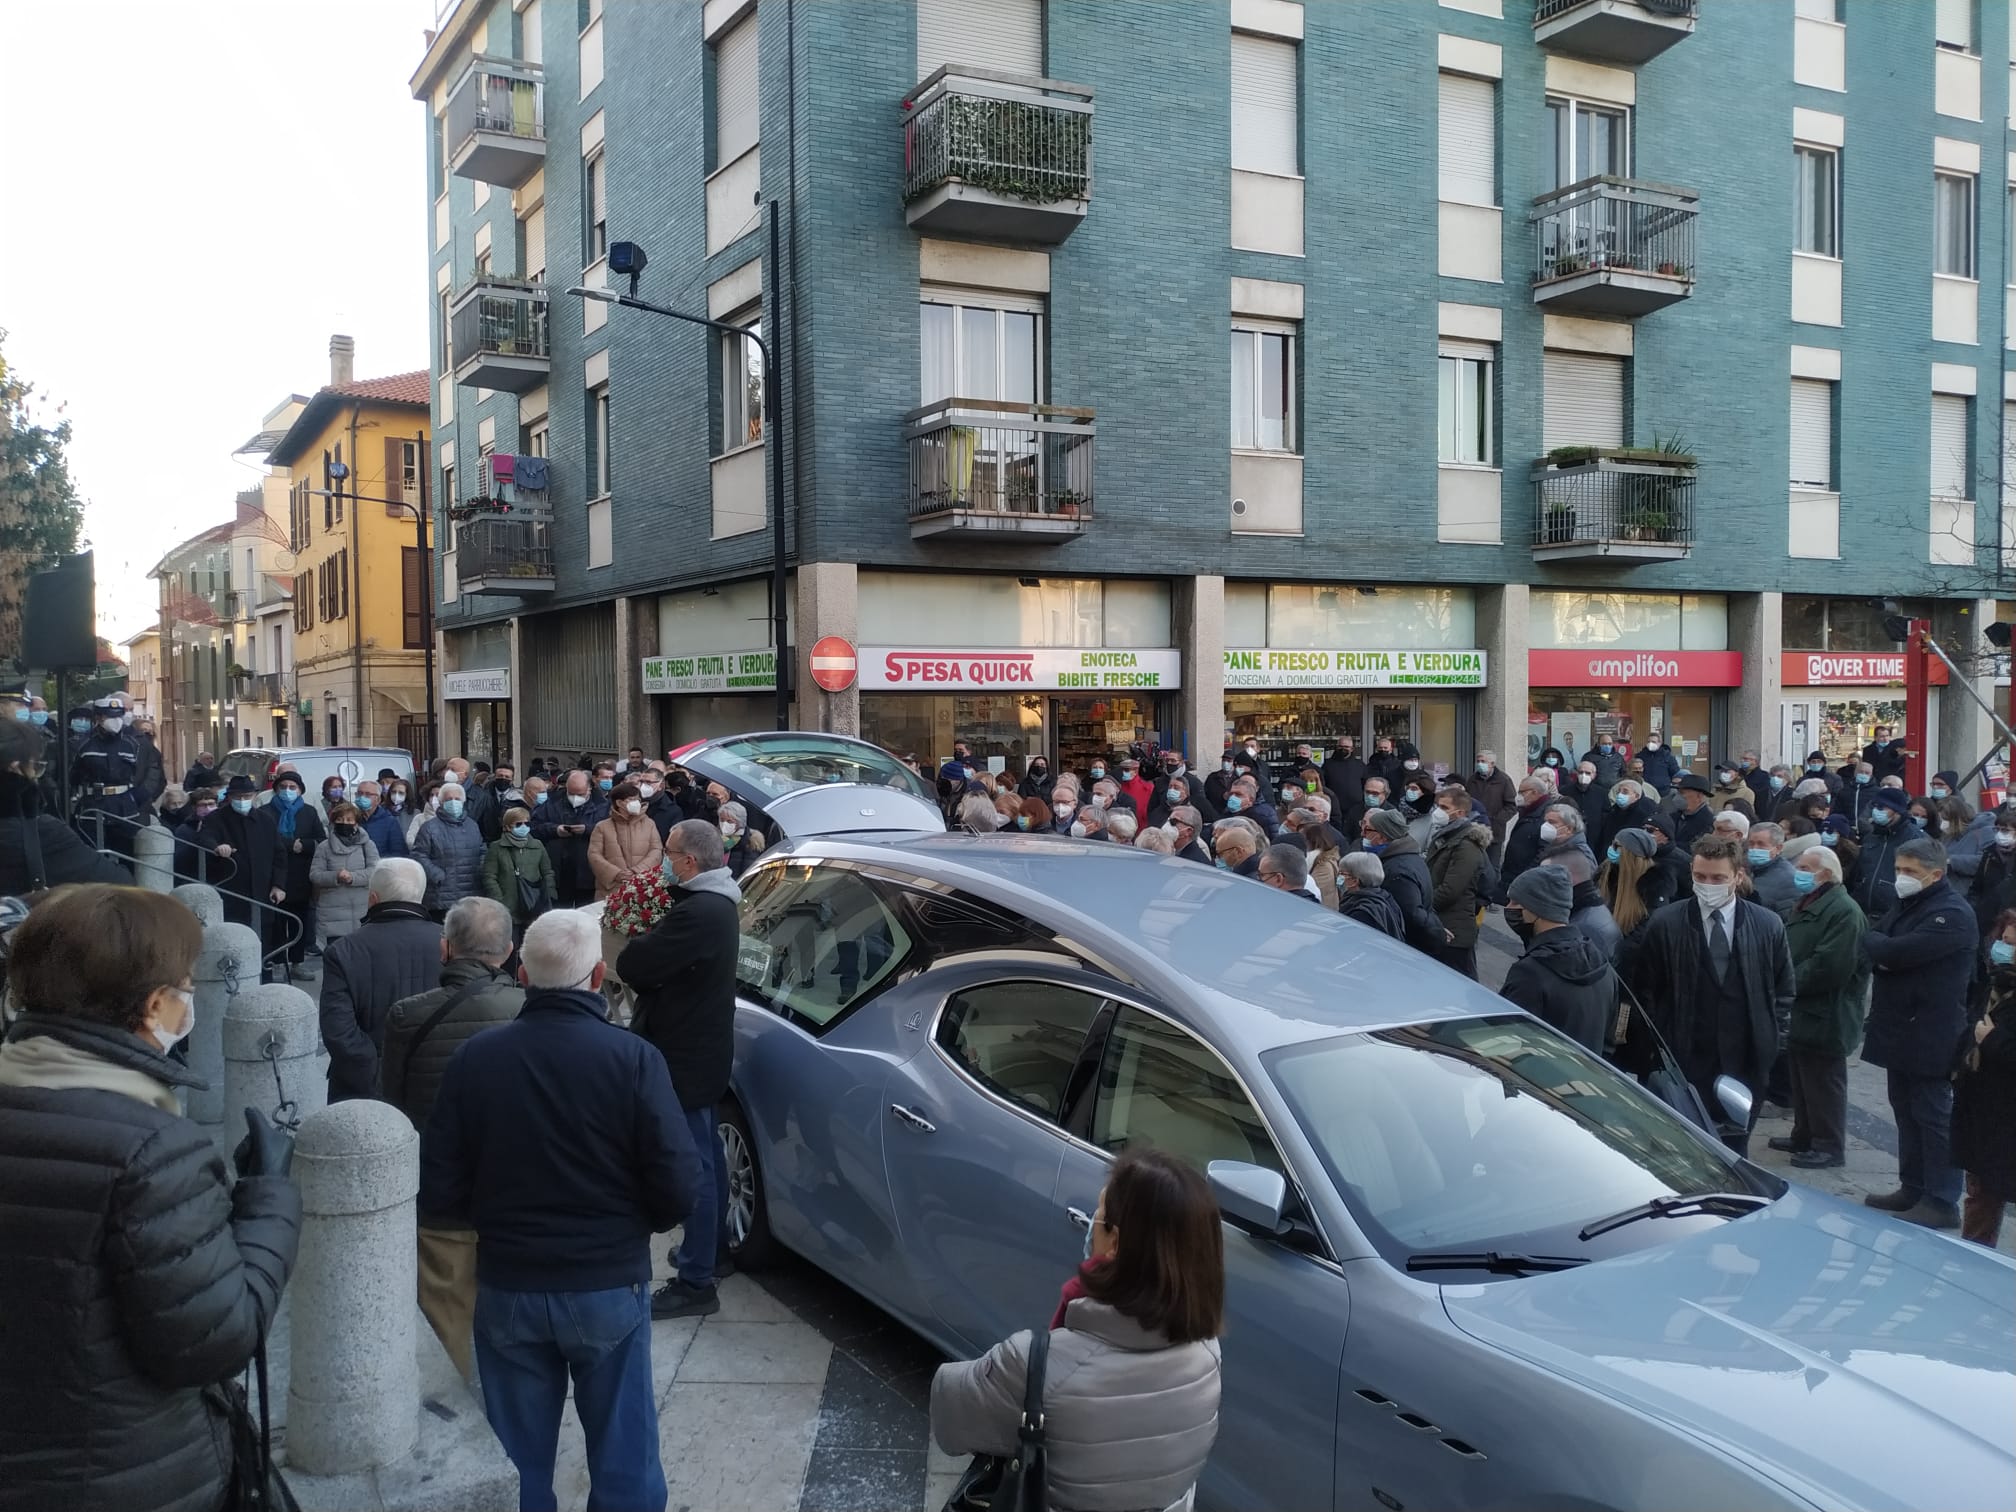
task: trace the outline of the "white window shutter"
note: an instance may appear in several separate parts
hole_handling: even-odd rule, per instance
[[[1234,33],[1231,38],[1231,164],[1236,169],[1290,176],[1299,174],[1298,87],[1297,47],[1294,43]]]
[[[1444,73],[1439,76],[1439,196],[1442,201],[1484,206],[1497,205],[1495,86],[1491,81]]]
[[[524,250],[525,266],[519,271],[526,275],[543,275],[546,265],[546,221],[545,208],[543,203],[526,216],[524,226]]]
[[[1971,50],[1973,43],[1973,12],[1974,0],[1937,0],[1935,15],[1936,41],[1949,46]]]
[[[1824,380],[1794,378],[1791,382],[1790,482],[1796,486],[1826,490],[1833,487],[1832,383]]]
[[[917,0],[917,76],[920,81],[946,64],[960,64],[1037,77],[1043,76],[1044,0]]]
[[[1957,498],[1970,498],[1972,493],[1968,461],[1967,399],[1958,395],[1934,394],[1932,401],[1930,476],[1932,494]]]
[[[1624,446],[1625,359],[1548,350],[1543,357],[1543,446],[1548,450],[1567,445]]]
[[[716,167],[725,167],[758,143],[760,132],[759,94],[758,14],[752,12],[722,34],[716,45],[715,74],[716,104]]]

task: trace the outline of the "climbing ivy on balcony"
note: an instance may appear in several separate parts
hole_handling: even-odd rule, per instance
[[[916,200],[952,179],[1002,196],[1040,203],[1088,197],[1091,116],[1024,101],[946,94],[925,108],[914,126],[919,134],[941,134],[942,172],[914,181],[906,198]]]

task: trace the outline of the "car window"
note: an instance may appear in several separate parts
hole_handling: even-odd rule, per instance
[[[1105,999],[1042,981],[989,983],[954,994],[948,1001],[937,1030],[937,1042],[952,1059],[989,1090],[1053,1122],[1059,1119],[1085,1039]]]
[[[1103,1053],[1091,1131],[1092,1143],[1115,1153],[1146,1145],[1180,1157],[1203,1169],[1213,1160],[1235,1160],[1282,1171],[1282,1162],[1249,1098],[1216,1053],[1188,1032],[1160,1018],[1131,1007],[1122,1007],[1116,1016]]]
[[[694,760],[694,768],[733,778],[745,790],[772,799],[808,786],[845,782],[886,786],[935,803],[935,788],[885,750],[860,741],[805,733],[791,732],[744,736],[715,743]]]
[[[786,861],[745,876],[737,975],[741,991],[820,1032],[892,980],[897,969],[912,953],[912,938],[872,882],[847,866],[831,862]]]

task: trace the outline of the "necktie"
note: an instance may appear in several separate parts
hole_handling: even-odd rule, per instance
[[[1731,941],[1721,913],[1717,911],[1709,915],[1709,946],[1712,964],[1718,981],[1726,977],[1731,957]]]

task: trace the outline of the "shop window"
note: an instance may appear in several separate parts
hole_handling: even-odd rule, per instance
[[[1475,646],[1475,607],[1471,591],[1463,588],[1400,588],[1366,585],[1286,584],[1272,586],[1268,601],[1268,627],[1265,645],[1289,648],[1393,647],[1398,648],[1462,648]]]
[[[1826,650],[1826,601],[1825,597],[1787,594],[1781,601],[1781,639],[1783,647],[1791,649]]]
[[[1538,590],[1529,596],[1529,644],[1536,649],[1594,647],[1622,649],[1719,651],[1729,649],[1726,595],[1670,595]]]

